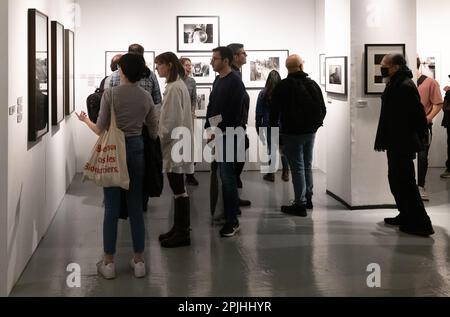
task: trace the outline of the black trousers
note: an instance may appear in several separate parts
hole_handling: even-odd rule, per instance
[[[429,221],[429,218],[427,214],[416,183],[415,174],[415,169],[413,161],[415,157],[415,153],[403,153],[388,151],[387,153],[388,165],[388,177],[391,191],[395,199],[401,217],[407,222],[414,224],[420,224]]]
[[[432,140],[432,124],[428,125],[429,131],[429,140],[428,145],[426,145],[424,150],[418,153],[418,186],[423,187],[425,187],[427,171],[428,171],[428,160],[429,152]]]
[[[450,170],[450,126],[449,126],[446,128],[447,132],[447,155],[446,168],[449,172]]]
[[[169,184],[173,192],[176,196],[184,194],[186,192],[185,190],[184,175],[182,174],[171,173],[167,173],[167,177],[169,182]]]

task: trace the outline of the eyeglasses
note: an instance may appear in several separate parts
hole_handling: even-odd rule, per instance
[[[217,60],[223,60],[223,58],[216,58],[212,57],[211,60],[211,62],[213,62]]]
[[[241,55],[248,56],[246,52],[244,51],[240,52],[239,55]]]

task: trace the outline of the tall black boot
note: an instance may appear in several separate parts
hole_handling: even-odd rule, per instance
[[[173,248],[185,246],[190,246],[190,202],[189,197],[181,197],[176,199],[175,205],[179,207],[175,209],[175,218],[174,233],[170,237],[166,239],[161,242],[161,246],[167,248]]]
[[[175,232],[175,220],[174,220],[174,224],[170,230],[169,232],[159,235],[159,241],[162,242],[162,241],[167,239],[171,237]],[[175,219],[177,211],[179,208],[179,201],[178,199],[174,199],[174,217]]]

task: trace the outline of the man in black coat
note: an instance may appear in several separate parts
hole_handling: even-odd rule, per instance
[[[446,171],[442,174],[440,176],[441,178],[446,179],[450,179],[450,86],[446,86],[444,89],[445,93],[446,92],[443,109],[444,113],[443,121],[442,122],[442,126],[446,128],[447,132],[447,152]]]
[[[413,161],[417,153],[424,149],[425,143],[428,138],[426,115],[416,86],[412,80],[412,72],[407,66],[406,59],[401,55],[386,55],[381,62],[382,76],[389,79],[382,97],[382,105],[378,129],[375,144],[375,151],[387,151],[388,167],[388,177],[391,191],[395,199],[400,214],[394,218],[384,218],[385,224],[400,226],[400,231],[405,233],[423,236],[428,236],[434,233],[431,221],[427,214],[419,192],[415,177],[415,170]]]

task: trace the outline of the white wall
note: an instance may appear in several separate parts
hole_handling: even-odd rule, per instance
[[[351,184],[350,180],[351,170],[351,153],[350,146],[351,142],[350,129],[350,104],[347,97],[341,97],[333,95],[329,95],[327,99],[327,108],[328,114],[325,123],[327,131],[327,190],[338,196],[347,202],[351,202]],[[350,0],[325,0],[325,54],[329,56],[350,56]],[[352,88],[350,85],[349,94]]]
[[[105,50],[127,50],[129,44],[136,42],[141,43],[148,51],[154,51],[158,54],[167,51],[176,52],[176,15],[220,15],[220,44],[226,45],[232,42],[242,42],[247,50],[256,49],[287,49],[292,53],[298,53],[306,59],[306,71],[314,78],[318,73],[318,63],[315,48],[315,0],[284,0],[277,3],[267,0],[251,0],[247,1],[233,0],[223,2],[203,0],[189,0],[189,5],[183,0],[158,1],[154,0],[134,0],[126,2],[129,9],[123,10],[123,1],[95,0],[78,0],[81,10],[81,18],[77,34],[76,52],[77,94],[77,110],[86,109],[85,100],[99,84],[104,75],[105,59],[104,54]],[[80,124],[77,128],[79,137],[76,141],[77,166],[78,172],[86,160],[95,141],[95,136],[84,126]],[[258,91],[249,91],[251,99],[250,120],[249,125],[254,126],[254,116]],[[321,149],[319,144],[316,149],[316,166],[324,170],[325,149]],[[117,23],[110,22],[116,20],[119,11],[121,20]],[[248,164],[250,168],[256,166]]]
[[[448,76],[450,73],[450,44],[448,31],[449,29],[449,21],[448,14],[450,11],[450,1],[446,0],[417,0],[417,46],[419,55],[423,58],[434,55],[437,59],[437,79],[440,83],[442,88],[450,84]],[[437,167],[444,167],[446,158],[447,135],[445,130],[441,125],[443,113],[442,113],[434,120],[433,137],[433,141],[430,151],[429,160],[430,166]]]
[[[10,116],[8,122],[8,217],[8,238],[7,257],[8,261],[7,274],[8,278],[7,288],[9,292],[22,272],[35,249],[47,230],[75,174],[74,127],[75,115],[68,117],[57,127],[50,126],[50,132],[37,143],[27,143],[28,102],[27,87],[27,16],[28,8],[35,8],[49,16],[49,21],[57,20],[66,26],[71,25],[71,0],[9,0],[8,17],[9,36],[8,47],[9,51],[8,62],[9,67],[8,76],[9,85],[8,98],[10,106],[16,104],[18,97],[23,97],[23,119],[22,123],[17,123],[17,116]]]
[[[7,155],[0,155],[0,296],[7,296],[7,277],[6,273],[7,261],[7,196],[8,166]],[[7,127],[8,117],[8,78],[5,76],[0,76],[0,153],[7,153],[8,147],[8,131]],[[6,61],[8,57],[8,1],[0,1],[0,60]],[[4,62],[3,69],[7,74],[8,70],[8,64]]]
[[[364,44],[383,43],[405,43],[408,62],[411,69],[415,70],[416,52],[416,0],[352,0],[351,12],[352,34],[352,54],[351,63],[352,67],[351,98],[352,144],[352,206],[380,205],[393,203],[393,198],[389,191],[387,176],[387,165],[385,153],[377,153],[373,151],[381,104],[380,96],[371,97],[364,95]],[[377,14],[378,26],[368,22],[369,15]],[[360,109],[356,105],[358,100],[368,100],[368,106]]]

